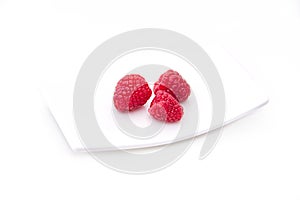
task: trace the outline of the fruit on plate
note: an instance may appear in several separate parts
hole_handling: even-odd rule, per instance
[[[172,95],[167,92],[162,90],[157,90],[156,95],[152,101],[149,109],[148,110],[151,116],[158,120],[168,122],[175,122],[179,121],[182,117],[184,112],[183,113],[183,108],[179,103]]]
[[[140,75],[136,74],[130,74],[123,77],[123,78],[119,80],[115,88],[114,96],[113,97],[113,101],[116,108],[118,110],[122,112],[128,111],[132,111],[137,109],[144,105],[152,95],[152,92],[148,84],[145,79],[145,78]]]
[[[179,73],[173,70],[168,70],[160,76],[158,81],[154,84],[154,94],[157,94],[158,91],[165,91],[170,94],[180,102],[182,102],[186,100],[189,96],[191,92],[189,84],[186,81]]]

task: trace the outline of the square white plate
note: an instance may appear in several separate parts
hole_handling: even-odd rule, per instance
[[[212,114],[210,96],[202,77],[193,72],[193,69],[177,58],[167,53],[152,51],[141,51],[121,59],[110,67],[100,81],[95,94],[95,111],[99,125],[105,135],[114,145],[120,149],[129,149],[149,147],[172,143],[178,141],[191,138],[206,133],[209,128]],[[112,97],[116,83],[123,76],[137,66],[154,63],[170,67],[180,72],[184,78],[188,81],[196,98],[198,106],[199,120],[196,132],[187,132],[183,137],[175,139],[180,123],[170,124],[166,124],[162,131],[154,137],[147,139],[139,139],[131,137],[125,134],[119,129],[111,110],[114,109],[112,102]],[[226,101],[226,109],[224,125],[235,121],[268,103],[268,98],[263,90],[237,62],[222,48],[218,45],[210,43],[211,44],[201,44],[216,66],[222,80],[224,88]],[[76,78],[74,71],[72,76],[60,82],[53,81],[42,88],[43,94],[50,109],[71,148],[75,151],[85,151],[78,134],[74,123],[73,112],[73,89]],[[149,125],[152,119],[147,112],[150,101],[143,108],[129,114],[131,119],[136,125],[141,127]],[[105,146],[98,146],[88,150],[99,151],[111,150]],[[186,111],[188,107],[192,107],[195,102],[188,100],[182,104]],[[185,112],[185,116],[190,113]],[[121,113],[118,117],[122,118]]]

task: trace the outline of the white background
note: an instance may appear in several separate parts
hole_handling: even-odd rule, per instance
[[[0,160],[0,199],[180,199],[300,199],[300,130],[299,126],[300,98],[299,94],[300,40],[300,2],[296,0],[276,1],[263,1],[259,0],[247,1],[230,0],[224,1],[155,1],[112,1],[106,2],[87,0],[26,1],[0,0]],[[80,66],[88,54],[99,44],[112,36],[125,31],[143,27],[154,27],[175,30],[195,39],[199,32],[221,41],[247,70],[259,79],[268,92],[271,102],[260,111],[225,128],[222,137],[213,152],[203,160],[197,160],[204,137],[199,137],[185,155],[176,163],[163,171],[146,175],[130,175],[118,173],[105,167],[86,154],[75,154],[70,150],[52,119],[39,94],[39,88],[41,80],[65,77],[67,66]]]

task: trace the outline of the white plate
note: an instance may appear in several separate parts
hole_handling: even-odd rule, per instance
[[[129,149],[149,147],[172,143],[206,133],[209,128],[212,116],[210,96],[206,85],[201,76],[195,72],[193,68],[183,60],[175,55],[160,51],[150,50],[145,50],[129,54],[121,58],[112,64],[102,77],[98,85],[95,95],[95,112],[100,127],[102,131],[112,144],[120,149]],[[199,112],[198,126],[196,133],[187,131],[181,138],[174,139],[182,123],[166,124],[160,132],[153,137],[146,139],[141,139],[134,137],[129,137],[130,133],[125,134],[119,128],[116,118],[120,121],[127,114],[115,112],[112,103],[112,98],[115,85],[119,79],[137,67],[151,64],[167,66],[179,72],[190,84],[195,98],[190,98],[182,104],[185,111],[184,118],[191,112]],[[218,45],[212,44],[201,44],[215,64],[221,77],[224,86],[226,102],[225,125],[239,119],[254,110],[266,104],[268,99],[264,92],[234,59]],[[62,131],[71,148],[76,151],[84,151],[85,149],[81,142],[74,123],[72,107],[73,105],[73,86],[76,77],[71,77],[71,79],[60,83],[54,82],[43,88],[43,93],[51,111]],[[153,119],[149,115],[147,111],[150,101],[145,106],[137,111],[128,114],[133,123],[140,127],[144,127],[150,124]],[[98,146],[88,150],[100,151],[111,150],[108,146]],[[198,110],[192,108],[197,102]]]

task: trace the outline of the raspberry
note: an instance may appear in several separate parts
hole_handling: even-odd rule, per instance
[[[149,109],[148,110],[151,116],[152,116],[156,119],[161,121],[172,122],[176,122],[180,120],[182,118],[183,114],[183,108],[173,96],[168,93],[164,91],[158,90],[155,97],[152,101]]]
[[[125,111],[131,111],[135,110],[144,105],[151,96],[152,92],[148,84],[145,79],[141,76],[137,74],[132,74],[124,76],[122,79],[121,78],[118,82],[116,88],[115,86],[115,90],[113,98],[114,104],[117,110],[124,112]]]
[[[189,84],[185,81],[179,73],[173,70],[169,70],[162,74],[159,79],[154,85],[154,94],[161,90],[168,92],[170,94],[180,102],[182,102],[186,100],[189,96],[191,92]]]

